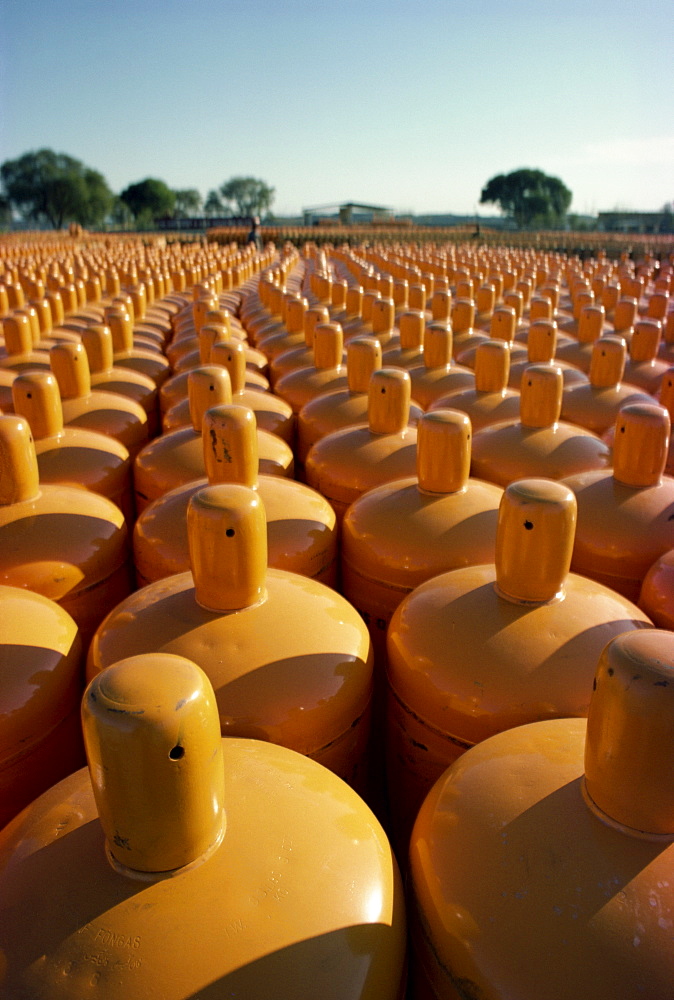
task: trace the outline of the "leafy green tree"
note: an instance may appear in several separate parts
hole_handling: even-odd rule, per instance
[[[518,228],[560,225],[571,203],[572,193],[559,178],[550,176],[539,170],[524,168],[505,174],[500,174],[490,179],[482,190],[479,204],[496,203],[504,214],[513,219]]]
[[[38,222],[47,221],[55,228],[62,228],[66,222],[75,222],[89,227],[101,224],[112,208],[114,197],[102,175],[66,154],[57,153],[50,149],[42,149],[35,152],[26,153],[18,159],[5,161],[0,168],[0,176],[6,197],[10,205],[26,219]]]
[[[120,198],[130,209],[137,223],[150,224],[160,218],[172,216],[174,211],[176,195],[163,181],[152,178],[148,178],[142,181],[132,184],[120,193]]]
[[[202,199],[198,189],[179,189],[174,191],[175,197],[175,214],[180,217],[184,217],[198,213],[202,205]]]
[[[222,215],[224,211],[223,203],[217,190],[212,190],[208,192],[204,205],[204,211],[207,216]]]
[[[275,189],[269,186],[262,180],[251,177],[236,176],[224,183],[219,190],[224,202],[234,206],[238,215],[245,216],[261,215],[271,207],[275,194]]]

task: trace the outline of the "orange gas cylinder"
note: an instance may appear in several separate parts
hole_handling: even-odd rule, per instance
[[[674,545],[674,479],[663,474],[669,447],[670,421],[666,410],[654,403],[634,403],[626,406],[619,412],[616,424],[612,470],[587,472],[568,477],[564,481],[576,494],[578,505],[578,523],[572,566],[574,570],[611,587],[633,600],[637,599],[644,575],[655,560]]]
[[[255,490],[263,501],[267,523],[268,562],[271,567],[292,571],[318,580],[330,586],[337,586],[337,542],[335,513],[328,502],[315,491],[302,484],[283,477],[260,475],[254,411],[239,405],[221,405],[208,410],[203,419],[204,458],[207,477],[180,486],[152,502],[139,517],[134,528],[134,558],[139,586],[172,574],[190,569],[186,520],[187,506],[192,495],[205,485],[227,482],[240,483]]]
[[[465,347],[478,344],[484,340],[489,339],[488,334],[475,327],[476,309],[476,303],[471,299],[456,299],[453,304],[451,315],[451,323],[453,334],[453,349],[457,353]]]
[[[637,607],[608,588],[569,572],[577,508],[572,490],[552,481],[534,479],[515,482],[505,490],[500,508],[494,564],[462,568],[440,575],[418,587],[400,604],[391,621],[387,638],[389,695],[388,728],[389,800],[398,840],[404,845],[423,797],[445,768],[469,747],[502,730],[544,718],[586,715],[595,665],[605,642],[628,629],[650,626],[649,620]]]
[[[503,490],[493,485],[469,478],[471,425],[468,416],[455,410],[446,409],[422,415],[417,427],[417,475],[381,485],[363,494],[350,505],[344,517],[341,540],[342,593],[361,612],[369,628],[377,660],[384,665],[386,646],[386,630],[394,611],[407,594],[425,580],[454,568],[493,561],[498,509]]]
[[[556,322],[539,320],[531,323],[527,329],[526,336],[527,357],[511,363],[509,381],[510,387],[519,389],[522,374],[529,364],[554,362],[562,371],[564,387],[576,384],[587,384],[588,376],[577,367],[571,364],[559,360],[555,355],[558,344],[558,333]]]
[[[28,422],[35,444],[41,483],[75,486],[98,493],[112,501],[121,509],[128,523],[132,523],[135,514],[131,484],[131,461],[128,450],[115,439],[91,430],[64,426],[62,405],[57,381],[53,374],[41,371],[27,371],[17,376],[12,385],[14,411]]]
[[[561,409],[563,381],[561,370],[554,365],[532,365],[527,368],[522,378],[520,397],[520,423],[495,424],[484,428],[474,434],[471,471],[476,477],[505,486],[517,479],[530,476],[558,479],[578,472],[607,468],[611,463],[610,448],[596,435],[580,427],[559,420]]]
[[[429,322],[424,333],[424,348],[421,365],[410,369],[412,395],[422,408],[427,409],[437,399],[453,391],[474,385],[474,373],[468,368],[452,362],[452,347],[453,343],[451,327],[441,322]]]
[[[561,415],[563,419],[600,435],[613,426],[620,409],[625,405],[634,402],[654,402],[653,398],[635,386],[622,381],[626,355],[626,344],[622,338],[613,335],[599,338],[593,344],[589,383],[566,386],[563,391]]]
[[[189,372],[188,385],[191,426],[180,428],[151,441],[135,458],[133,474],[137,513],[141,513],[150,502],[174,488],[205,476],[204,454],[202,438],[202,423],[205,412],[212,406],[231,403],[231,384],[227,371],[222,367],[208,365]],[[287,443],[277,436],[262,430],[257,430],[261,473],[292,477],[294,465],[293,452]]]
[[[285,745],[319,760],[348,780],[360,782],[364,775],[372,686],[372,651],[368,631],[358,614],[338,592],[304,576],[267,567],[267,534],[263,502],[257,492],[239,484],[205,486],[190,498],[187,521],[191,570],[153,582],[126,599],[101,624],[90,647],[88,665],[89,677],[125,656],[145,652],[173,652],[193,658],[208,674],[217,692],[223,735],[253,736]]]
[[[136,371],[113,366],[113,349],[110,328],[102,325],[93,325],[83,332],[81,340],[87,354],[92,388],[114,393],[132,400],[143,408],[146,416],[149,437],[153,437],[159,432],[158,401],[158,392],[156,383],[147,376]]]
[[[113,343],[113,365],[132,369],[150,378],[159,386],[168,378],[171,372],[170,365],[167,359],[154,351],[141,349],[134,346],[133,332],[131,325],[122,318],[117,320],[114,313],[106,323],[110,327]]]
[[[399,339],[392,346],[386,345],[383,349],[383,366],[388,367],[414,368],[423,363],[425,323],[425,314],[419,310],[408,310],[401,313],[397,319],[399,334]]]
[[[74,620],[81,632],[83,642],[88,643],[95,629],[105,615],[131,591],[132,585],[127,529],[121,511],[111,501],[94,493],[67,485],[39,484],[38,461],[27,420],[19,416],[0,416],[0,461],[2,472],[0,483],[0,583],[14,587],[24,587],[43,595],[61,606]]]
[[[256,341],[258,348],[270,360],[287,350],[305,345],[304,329],[305,323],[305,315],[309,307],[307,300],[298,296],[293,296],[286,301],[284,322],[269,328],[266,332],[261,330],[260,337]]]
[[[317,396],[346,389],[348,384],[343,343],[343,333],[339,324],[318,324],[314,330],[313,365],[288,371],[275,382],[275,392],[290,405],[294,414],[298,414],[304,405]]]
[[[82,667],[83,655],[82,640],[76,624],[67,612],[46,597],[26,589],[0,584],[0,771],[0,830],[30,802],[53,784],[84,765],[84,759],[79,712],[84,680]]]
[[[517,312],[512,306],[502,305],[495,309],[490,319],[488,339],[504,340],[511,347],[511,363],[527,359],[527,348],[515,340],[515,335],[517,331]],[[472,341],[455,352],[459,364],[474,369],[477,344]]]
[[[96,431],[114,438],[126,447],[132,459],[148,441],[148,426],[145,410],[136,402],[120,395],[92,388],[87,354],[83,343],[64,343],[54,345],[50,351],[51,368],[57,380],[61,397],[64,424],[71,427],[78,427]]]
[[[286,349],[270,358],[269,369],[269,374],[272,387],[285,373],[313,364],[313,346],[316,326],[320,324],[329,323],[329,314],[326,307],[313,307],[304,312],[304,342]]]
[[[232,402],[249,407],[255,414],[258,427],[276,435],[284,440],[292,447],[295,439],[295,417],[289,404],[275,394],[255,386],[253,382],[247,381],[247,372],[245,358],[245,349],[242,344],[231,342],[213,345],[209,363],[223,366],[229,372],[232,391]]]
[[[507,421],[518,422],[520,407],[520,392],[507,387],[510,358],[510,345],[503,340],[483,340],[477,348],[475,358],[475,385],[464,389],[460,389],[441,397],[431,404],[429,411],[450,407],[467,413],[470,418],[473,432],[491,424]]]
[[[353,790],[320,765],[288,749],[251,739],[221,739],[213,689],[204,673],[181,656],[136,656],[116,664],[91,682],[83,701],[83,725],[89,766],[48,791],[0,837],[0,945],[3,957],[2,999],[43,996],[74,1000],[94,991],[101,1000],[121,1000],[154,996],[169,1000],[240,998],[244,1000],[400,1000],[405,990],[405,912],[401,880],[388,841],[376,818]]]
[[[362,314],[364,294],[364,288],[360,285],[349,285],[347,290],[344,310],[336,313],[332,316],[332,322],[339,322],[345,334],[349,339],[354,336],[358,336],[357,329],[361,323],[362,319]]]
[[[35,349],[29,322],[27,316],[14,313],[2,320],[2,330],[4,342],[4,347],[0,355],[0,369],[5,369],[17,372],[36,369],[49,370],[49,360],[48,347]]]
[[[599,660],[587,721],[571,719],[536,722],[501,734],[470,750],[439,779],[419,813],[410,844],[412,939],[415,955],[411,995],[449,1000],[459,997],[574,1000],[580,997],[611,1000],[658,1000],[671,995],[674,971],[671,931],[674,903],[671,873],[674,865],[671,744],[674,733],[674,635],[664,631],[628,632],[610,642]]]
[[[668,362],[657,357],[662,334],[662,325],[660,321],[652,319],[641,319],[635,325],[629,348],[629,358],[625,366],[625,380],[647,392],[655,396],[659,391],[663,377],[669,366]]]
[[[385,482],[415,475],[417,430],[409,424],[410,398],[410,374],[400,369],[390,368],[374,372],[370,380],[368,394],[368,423],[344,427],[328,434],[313,444],[308,453],[305,466],[306,482],[325,497],[334,508],[340,523],[348,505],[363,493]]]

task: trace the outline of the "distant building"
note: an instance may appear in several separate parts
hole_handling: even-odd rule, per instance
[[[336,213],[340,224],[348,226],[357,223],[366,223],[392,220],[395,216],[392,208],[354,203],[345,203],[319,206],[311,208],[303,208],[304,225],[309,226],[317,224],[320,220],[325,218],[325,213]]]
[[[671,213],[662,210],[658,212],[643,212],[619,211],[599,212],[597,218],[597,230],[607,232],[653,234],[662,233],[671,231]]]

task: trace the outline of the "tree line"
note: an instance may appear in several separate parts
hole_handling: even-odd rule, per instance
[[[197,189],[171,189],[162,179],[150,178],[131,184],[117,195],[111,190],[102,174],[70,156],[45,148],[4,162],[0,167],[0,220],[8,225],[15,212],[23,220],[40,224],[47,223],[57,230],[74,221],[89,229],[99,227],[107,221],[121,225],[134,224],[140,228],[147,228],[160,219],[182,217],[203,213],[212,216],[247,216],[262,215],[270,210],[276,190],[262,180],[253,177],[235,176],[209,192],[204,200]]]
[[[270,211],[276,190],[261,179],[248,176],[235,176],[209,192],[204,200],[197,188],[172,189],[162,180],[150,177],[129,185],[118,194],[112,192],[102,174],[67,155],[48,149],[42,149],[5,162],[0,167],[0,222],[9,223],[16,212],[25,222],[46,223],[57,229],[73,221],[87,228],[98,228],[105,222],[149,228],[159,219],[192,217],[201,213],[207,216],[262,216]],[[572,193],[561,180],[534,169],[522,168],[490,179],[481,191],[480,204],[494,204],[520,229],[562,226],[572,199]]]

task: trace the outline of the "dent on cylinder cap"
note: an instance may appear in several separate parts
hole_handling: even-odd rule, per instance
[[[204,672],[189,660],[168,653],[132,656],[97,674],[86,690],[82,705],[82,721],[87,755],[95,800],[113,864],[124,874],[170,873],[207,858],[221,841],[225,829],[224,776],[219,717],[213,687]]]
[[[548,602],[563,596],[564,583],[570,568],[577,514],[577,504],[573,491],[561,484],[547,479],[523,479],[510,484],[505,490],[499,509],[495,555],[497,592],[503,597],[516,602]]]
[[[645,629],[622,634],[609,643],[602,653],[597,670],[589,709],[585,757],[584,793],[588,805],[603,821],[620,826],[625,832],[640,836],[669,839],[674,838],[674,633],[668,630]]]

